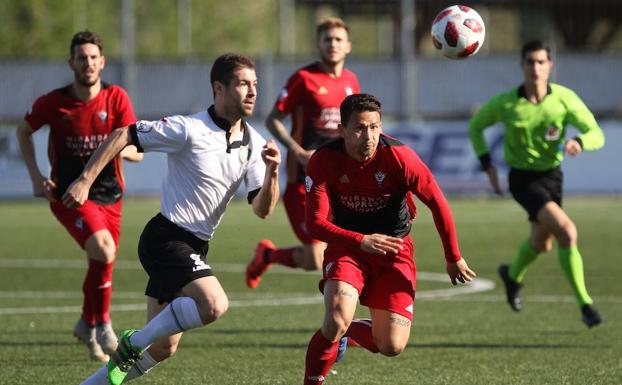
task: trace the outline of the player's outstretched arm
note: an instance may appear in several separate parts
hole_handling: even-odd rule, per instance
[[[465,260],[462,257],[460,260],[453,262],[447,262],[446,269],[451,281],[453,285],[457,285],[458,282],[464,283],[472,281],[476,277],[476,273],[470,269]]]
[[[143,160],[144,156],[144,154],[140,152],[138,152],[138,150],[135,145],[131,145],[126,147],[121,151],[121,157],[125,160],[132,162],[139,162]]]
[[[103,168],[123,150],[127,146],[133,144],[129,131],[129,127],[116,128],[97,149],[91,157],[80,175],[68,188],[61,198],[64,205],[70,208],[75,208],[81,206],[88,198],[89,190],[92,184]]]
[[[261,218],[265,218],[270,215],[273,211],[279,198],[279,172],[278,172],[281,161],[280,151],[274,140],[269,140],[263,148],[261,153],[262,159],[266,165],[266,170],[263,184],[258,194],[253,200],[252,205],[254,213]]]

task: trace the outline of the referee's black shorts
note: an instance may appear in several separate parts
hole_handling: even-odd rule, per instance
[[[145,291],[146,295],[158,299],[159,303],[171,302],[185,285],[199,278],[213,275],[211,268],[207,263],[208,242],[196,237],[191,233],[177,226],[159,213],[147,223],[140,237],[138,248],[138,252],[141,263],[149,276],[149,280]]]
[[[563,174],[559,166],[553,169],[545,171],[538,171],[522,170],[511,168],[509,175],[509,188],[513,197],[527,212],[529,216],[529,221],[533,222],[537,221],[537,213],[545,204],[551,201],[556,202],[560,207],[562,204],[562,192]]]

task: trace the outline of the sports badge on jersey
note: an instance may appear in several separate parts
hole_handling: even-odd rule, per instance
[[[375,173],[374,176],[379,186],[381,186],[385,178],[386,174],[380,171],[379,171]]]
[[[307,192],[310,192],[313,185],[313,182],[310,176],[306,176],[305,179],[305,187]]]
[[[103,110],[101,110],[97,112],[97,115],[102,122],[106,122],[105,121],[107,117],[107,112]]]
[[[353,90],[352,88],[348,86],[349,87],[345,87],[345,92],[347,96],[349,96],[353,94]]]
[[[557,127],[555,126],[551,126],[546,129],[545,135],[545,139],[548,141],[555,141],[559,139],[561,134],[561,130]]]
[[[152,126],[149,122],[145,121],[139,121],[137,122],[136,123],[136,130],[139,132],[143,133],[147,133],[151,131],[153,127]]]

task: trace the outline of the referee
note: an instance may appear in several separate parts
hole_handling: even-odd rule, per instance
[[[484,129],[498,122],[505,125],[504,150],[505,161],[512,167],[509,174],[509,189],[514,199],[527,211],[531,225],[530,237],[522,242],[512,263],[499,266],[498,271],[505,286],[508,303],[513,310],[520,311],[523,306],[519,294],[527,268],[541,252],[551,251],[553,238],[557,240],[559,262],[579,305],[584,323],[589,327],[599,325],[603,320],[587,291],[583,271],[583,261],[577,245],[577,229],[573,222],[562,208],[562,189],[563,175],[560,165],[565,153],[575,157],[583,151],[597,150],[604,145],[604,136],[593,115],[577,95],[570,89],[548,81],[553,64],[550,55],[550,49],[540,41],[532,41],[522,46],[521,65],[524,76],[524,84],[495,96],[483,106],[471,119],[468,130],[473,147],[496,194],[503,194],[498,182],[496,167],[492,164],[487,144],[483,133]],[[579,130],[580,135],[566,140],[566,124],[570,124]]]

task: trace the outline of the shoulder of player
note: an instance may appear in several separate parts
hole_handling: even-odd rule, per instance
[[[382,134],[379,141],[379,151],[387,154],[395,159],[400,163],[407,159],[412,158],[414,154],[416,157],[416,151],[409,146],[403,143],[397,139],[391,136],[384,134]]]
[[[344,153],[344,143],[342,138],[337,138],[326,143],[321,146],[314,152],[313,156],[317,159],[322,159],[331,158],[337,155]]]
[[[551,92],[553,95],[557,95],[561,97],[577,97],[577,94],[571,89],[565,86],[555,83],[549,83],[549,87],[551,88]]]
[[[128,95],[125,89],[118,85],[104,82],[102,82],[102,91],[108,93],[112,95],[123,95],[127,96]]]
[[[347,68],[344,67],[342,71],[342,77],[348,77],[356,79],[358,78],[355,72],[352,71]]]

